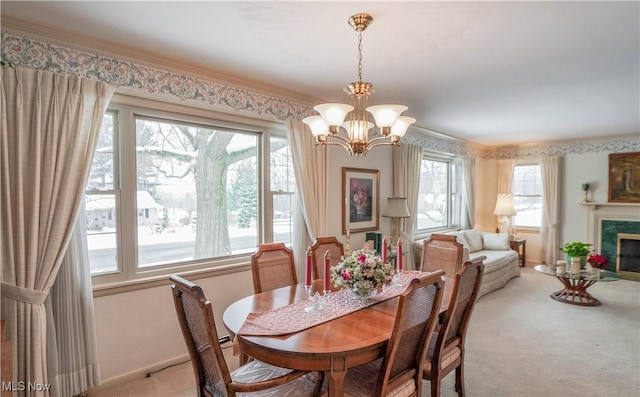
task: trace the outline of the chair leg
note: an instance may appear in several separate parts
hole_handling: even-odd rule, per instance
[[[440,397],[441,393],[441,380],[439,374],[435,374],[433,373],[432,372],[430,381],[431,391],[431,397]]]
[[[239,356],[239,366],[243,366],[247,364],[250,360],[250,356],[249,356],[244,353],[240,353]]]
[[[325,376],[325,372],[323,371],[317,371],[317,376],[318,378],[316,382],[316,386],[315,386],[313,395],[316,397],[320,397],[322,394],[322,390],[324,382]]]
[[[464,371],[463,362],[461,362],[459,366],[456,368],[455,381],[455,387],[459,397],[464,397],[465,393],[464,384]]]

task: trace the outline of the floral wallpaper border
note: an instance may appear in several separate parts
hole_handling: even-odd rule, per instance
[[[2,30],[0,38],[2,42],[1,55],[2,59],[11,63],[68,75],[77,75],[89,79],[103,81],[123,90],[188,102],[209,105],[217,110],[243,112],[273,119],[282,120],[292,117],[300,119],[312,113],[312,108],[308,105],[247,90],[218,82],[209,81],[156,65],[145,64],[137,61],[80,48],[71,44],[55,42],[52,40],[6,30]]]
[[[1,46],[0,59],[16,64],[63,74],[71,74],[109,83],[121,90],[188,103],[211,106],[215,110],[242,113],[258,117],[283,121],[289,118],[301,119],[313,113],[311,106],[286,99],[253,92],[247,89],[207,80],[163,67],[92,50],[56,40],[4,29],[0,33]],[[627,137],[579,142],[546,144],[523,147],[515,146],[482,150],[472,150],[462,142],[449,141],[413,131],[408,134],[402,141],[422,146],[431,151],[459,156],[471,155],[491,159],[522,158],[537,158],[547,155],[561,155],[569,153],[640,151],[640,133]]]
[[[507,159],[530,158],[539,158],[546,156],[573,154],[580,154],[598,152],[629,152],[640,151],[640,131],[639,133],[615,138],[599,138],[588,139],[578,142],[560,142],[522,147],[518,146],[513,146],[496,148],[482,152],[481,157],[489,159]]]

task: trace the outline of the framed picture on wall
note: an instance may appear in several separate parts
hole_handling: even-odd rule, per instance
[[[640,203],[640,152],[630,152],[628,153],[613,153],[609,155],[609,202],[616,203]]]
[[[348,227],[350,232],[360,232],[376,230],[379,228],[379,170],[373,170],[342,167],[342,230],[345,234]]]

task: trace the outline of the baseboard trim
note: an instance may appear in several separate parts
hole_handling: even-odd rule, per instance
[[[146,377],[148,373],[152,373],[169,366],[183,363],[190,359],[188,354],[184,354],[149,366],[136,369],[102,381],[100,385],[90,388],[87,392],[88,396],[104,390],[114,386],[134,380]]]

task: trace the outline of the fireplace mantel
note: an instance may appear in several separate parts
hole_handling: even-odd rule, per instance
[[[587,206],[593,207],[593,209],[597,210],[601,207],[607,206],[616,207],[623,207],[638,208],[640,211],[640,203],[618,203],[598,202],[583,202],[582,205]]]

